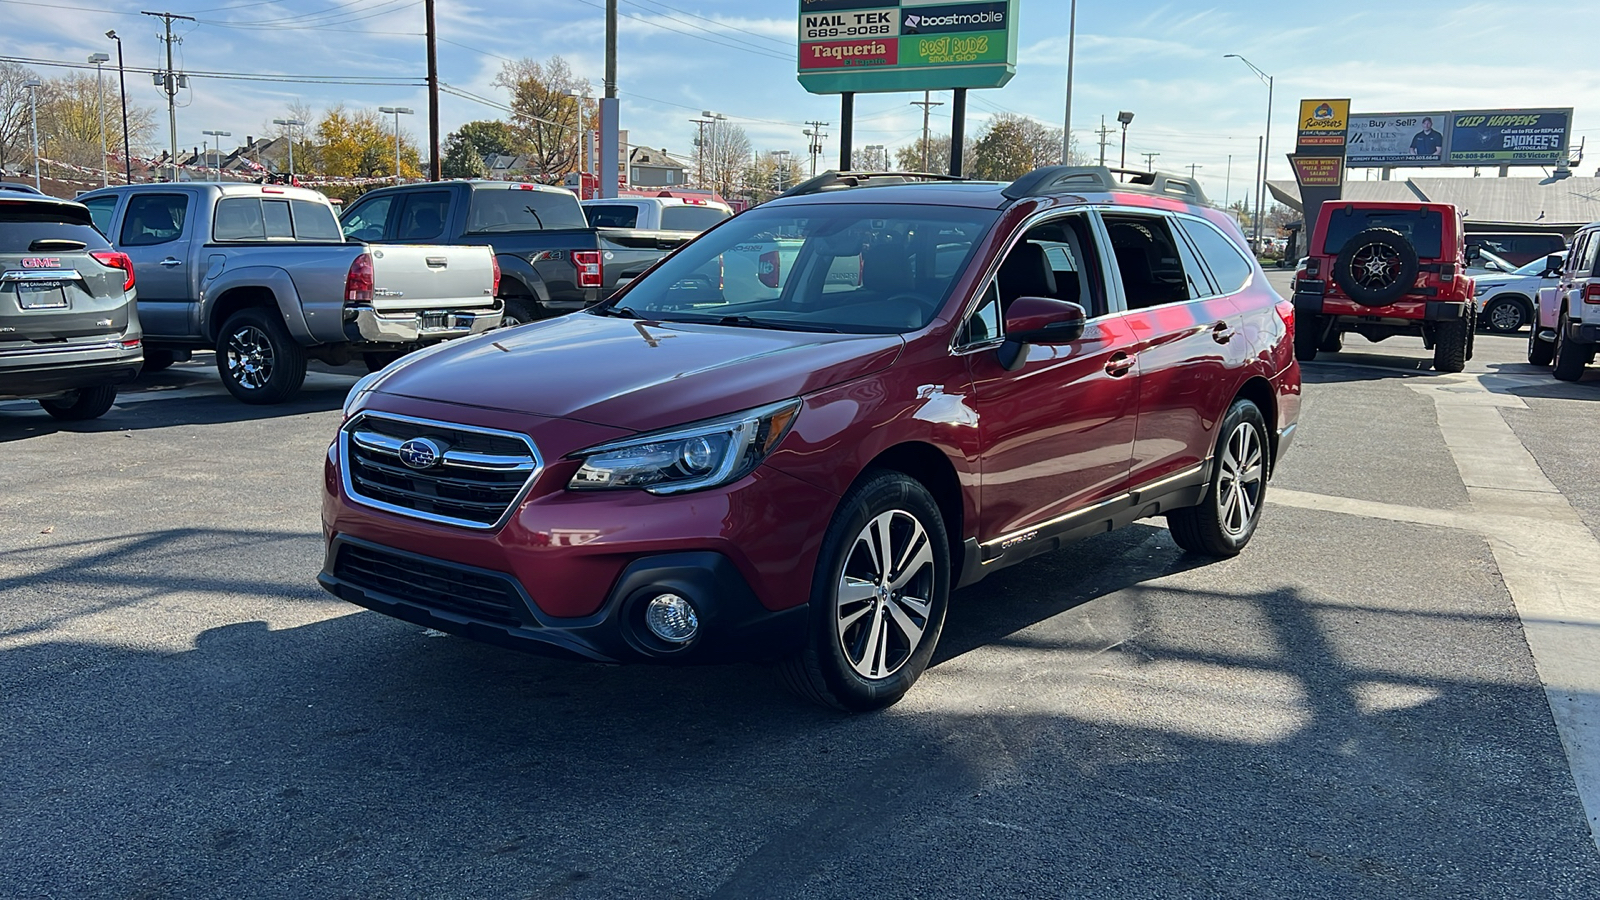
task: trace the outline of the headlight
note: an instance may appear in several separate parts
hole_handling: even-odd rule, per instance
[[[352,386],[343,403],[343,418],[348,419],[363,396],[371,391],[374,384],[383,373],[379,371],[363,376]]]
[[[1475,285],[1475,296],[1481,296],[1497,285],[1494,285],[1480,282]]]
[[[796,418],[802,401],[794,399],[729,416],[595,446],[570,455],[585,462],[567,485],[572,490],[643,489],[655,494],[674,494],[720,486],[735,481],[752,471],[780,442]]]

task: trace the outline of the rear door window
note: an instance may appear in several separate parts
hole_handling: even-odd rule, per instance
[[[1103,217],[1129,309],[1138,309],[1198,299],[1205,295],[1203,274],[1187,272],[1183,260],[1183,254],[1165,216],[1109,213]]]
[[[187,194],[146,193],[133,195],[129,200],[122,227],[120,243],[126,246],[149,246],[171,242],[180,238],[183,233],[188,201]]]
[[[449,191],[425,191],[405,195],[395,238],[402,241],[425,241],[437,238],[443,233],[446,215],[449,207]]]
[[[1443,244],[1443,218],[1439,210],[1419,209],[1362,209],[1336,206],[1329,220],[1323,251],[1327,255],[1336,256],[1350,239],[1362,231],[1372,228],[1385,228],[1397,231],[1409,241],[1421,259],[1439,259]]]

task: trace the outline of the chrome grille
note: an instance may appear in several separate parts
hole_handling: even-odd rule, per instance
[[[358,413],[343,427],[340,440],[344,487],[351,498],[371,507],[441,523],[481,529],[498,527],[531,485],[542,465],[536,449],[526,437],[512,433],[382,413]],[[419,469],[403,462],[400,448],[413,439],[424,439],[440,451],[434,464]]]

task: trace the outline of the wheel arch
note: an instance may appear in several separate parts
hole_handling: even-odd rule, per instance
[[[249,285],[226,289],[211,305],[206,331],[206,337],[213,345],[217,340],[223,326],[231,316],[246,308],[260,308],[268,310],[276,314],[280,309],[276,296],[270,288],[258,285]]]
[[[857,477],[854,483],[859,483],[875,473],[887,470],[901,473],[917,481],[925,487],[933,497],[943,518],[951,553],[952,571],[952,584],[960,583],[966,515],[963,489],[956,469],[944,451],[929,443],[914,440],[897,444],[881,451],[871,460]]]
[[[1248,400],[1258,407],[1266,420],[1271,460],[1276,460],[1279,448],[1278,415],[1276,393],[1271,384],[1266,378],[1259,375],[1253,375],[1242,384],[1229,404],[1231,408],[1233,403],[1241,399]]]

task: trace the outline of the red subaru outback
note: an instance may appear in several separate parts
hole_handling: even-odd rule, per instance
[[[909,689],[933,655],[952,590],[1074,539],[1162,515],[1181,548],[1218,557],[1239,553],[1257,528],[1269,475],[1292,438],[1301,399],[1290,306],[1269,287],[1237,228],[1189,179],[1141,172],[1125,184],[1107,169],[1052,167],[1010,183],[914,182],[903,176],[828,173],[709,231],[594,309],[428,349],[356,385],[327,458],[323,515],[328,547],[321,583],[339,597],[417,624],[513,647],[610,662],[779,661],[786,681],[804,696],[850,710],[887,706]]]

